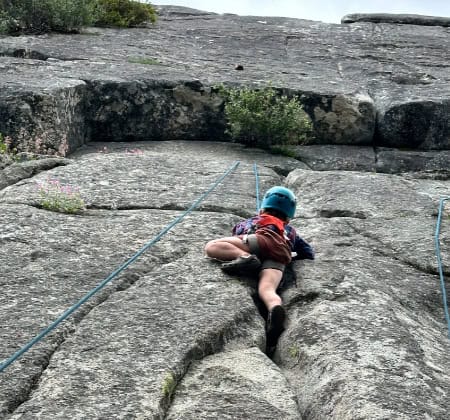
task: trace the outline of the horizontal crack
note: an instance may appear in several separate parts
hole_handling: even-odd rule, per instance
[[[328,218],[335,218],[344,217],[348,218],[367,219],[367,215],[362,212],[343,209],[327,209],[323,210],[320,210],[319,215],[319,217]]]
[[[113,210],[122,211],[145,210],[157,210],[182,211],[187,211],[188,208],[172,204],[163,205],[159,207],[152,207],[144,205],[115,205],[90,204],[86,206],[86,210]],[[221,213],[232,214],[245,218],[249,218],[250,212],[244,210],[240,211],[236,211],[236,209],[227,209],[223,207],[213,206],[202,206],[204,207],[192,209],[193,211],[202,212]]]
[[[416,270],[425,274],[434,275],[439,275],[438,271],[431,268],[426,268],[406,259],[404,259],[399,256],[395,255],[395,249],[382,242],[380,239],[375,236],[363,231],[348,223],[348,227],[352,229],[356,233],[379,244],[381,248],[375,250],[378,254],[402,263]],[[383,251],[383,248],[387,248],[392,252]],[[450,273],[446,273],[446,275],[450,274]]]

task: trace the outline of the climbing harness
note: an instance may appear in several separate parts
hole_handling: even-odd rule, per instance
[[[170,230],[196,208],[222,181],[237,168],[240,163],[239,161],[235,161],[222,176],[218,178],[214,184],[195,201],[192,205],[173,221],[160,231],[160,233],[147,243],[129,259],[113,272],[93,289],[89,292],[75,304],[67,310],[51,324],[10,357],[0,364],[0,373],[4,371],[5,369],[53,330],[95,294],[110,282],[121,272],[134,262],[140,256],[157,242]]]
[[[440,202],[438,216],[436,225],[435,238],[435,245],[437,261],[440,280],[445,317],[447,322],[448,333],[448,337],[450,340],[450,319],[448,307],[447,302],[445,282],[444,277],[441,257],[440,248],[440,240],[439,240],[443,209],[446,201],[450,200],[450,197],[444,197],[440,199]]]

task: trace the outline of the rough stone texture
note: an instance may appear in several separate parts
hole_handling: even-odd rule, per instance
[[[315,145],[299,146],[294,148],[295,154],[295,158],[307,165],[309,169],[317,171],[326,170],[341,170],[370,171],[375,171],[376,167],[376,154],[374,149],[370,147],[356,146]]]
[[[369,22],[376,23],[404,24],[417,25],[450,27],[450,18],[446,17],[427,16],[412,14],[399,14],[377,13],[356,13],[346,15],[341,19],[341,23]]]
[[[448,64],[449,58],[448,31],[445,27],[362,22],[340,25],[288,18],[221,15],[175,7],[161,8],[159,22],[148,28],[124,30],[91,28],[78,35],[57,35],[0,37],[0,132],[10,135],[19,148],[28,150],[45,149],[62,155],[89,141],[200,139],[226,140],[225,123],[221,102],[212,88],[218,84],[264,86],[269,83],[299,97],[314,123],[316,143],[424,149],[450,149],[449,86]],[[153,59],[155,64],[139,64],[142,59]],[[242,65],[243,71],[235,70],[236,65]]]
[[[450,354],[433,242],[439,197],[450,196],[449,180],[430,178],[427,173],[383,174],[365,171],[371,156],[369,149],[330,151],[331,163],[348,153],[356,170],[316,170],[295,159],[271,155],[235,144],[177,141],[133,143],[92,143],[73,154],[68,165],[44,168],[0,190],[0,254],[1,262],[0,360],[4,360],[42,330],[175,219],[237,159],[242,163],[199,207],[50,334],[0,374],[0,417],[7,419],[195,418],[302,419],[447,419],[450,388]],[[262,190],[282,182],[294,190],[299,198],[299,209],[292,223],[316,249],[317,260],[295,263],[298,284],[282,293],[289,315],[286,333],[282,335],[272,362],[263,352],[265,345],[264,322],[254,302],[254,280],[223,275],[216,262],[203,258],[203,246],[210,239],[229,234],[232,224],[255,211],[255,186],[254,165],[256,161]],[[78,186],[89,208],[77,216],[40,210],[36,185],[52,178]],[[447,202],[442,223],[441,244],[445,278],[450,274],[450,210]]]
[[[285,378],[277,367],[257,348],[235,350],[207,357],[190,368],[189,374],[177,389],[174,398],[174,403],[168,412],[167,419],[223,419],[254,418],[257,412],[259,419],[300,420],[296,399]]]
[[[441,172],[442,176],[448,176],[450,169],[450,155],[449,151],[441,151],[437,153],[421,151],[411,151],[382,148],[376,150],[376,170],[379,172],[391,173],[410,172]]]
[[[71,162],[63,158],[48,157],[36,160],[26,160],[22,162],[19,161],[15,162],[9,162],[2,169],[0,173],[0,190],[8,186],[16,183],[23,179],[29,178],[38,173],[44,171],[51,169],[57,166],[69,164]]]
[[[397,176],[354,173],[314,173],[296,170],[287,177],[287,184],[301,193],[305,216],[312,218],[304,222],[305,228],[317,244],[318,257],[314,264],[304,264],[300,289],[289,291],[288,301],[293,311],[288,330],[281,341],[277,358],[289,381],[296,390],[304,415],[311,419],[336,418],[405,419],[420,418],[445,419],[448,413],[445,403],[450,391],[450,379],[446,366],[450,366],[449,343],[442,321],[441,298],[436,274],[433,237],[438,196],[449,193],[449,182],[408,180]],[[450,266],[446,255],[443,269],[448,273]],[[443,230],[449,231],[448,215]],[[316,216],[329,217],[327,221]]]
[[[161,232],[239,159],[240,165],[194,211],[39,343],[0,374],[0,418],[11,419],[196,418],[303,419],[447,419],[450,394],[450,353],[433,241],[440,197],[450,196],[449,161],[449,148],[448,30],[444,27],[363,23],[337,25],[283,18],[239,17],[171,7],[163,9],[156,27],[130,30],[92,29],[78,36],[0,37],[0,133],[13,137],[16,145],[32,152],[64,154],[78,148],[68,159],[54,157],[22,162],[1,155],[0,167],[0,287],[0,360],[5,360]],[[203,258],[203,245],[212,238],[229,235],[232,224],[256,212],[255,162],[257,166],[260,191],[281,183],[296,191],[300,204],[293,222],[303,237],[315,247],[318,259],[294,264],[299,282],[282,294],[288,311],[288,324],[272,361],[265,354],[264,323],[254,291],[255,280],[225,276],[216,262]],[[223,140],[224,121],[220,101],[211,87],[218,83],[262,85],[269,81],[300,97],[315,124],[318,143],[286,150],[293,158],[272,155],[236,144],[201,141],[154,141],[168,138],[208,140]],[[76,216],[42,210],[38,186],[54,180],[79,188],[88,208]],[[450,205],[447,201],[442,222],[441,251],[446,280],[450,273]],[[138,57],[158,59],[159,65],[132,63]],[[136,143],[123,140],[153,140]],[[240,63],[244,71],[233,70]]]
[[[86,95],[84,82],[79,80],[71,80],[67,78],[57,82],[52,86],[38,91],[26,82],[24,86],[19,89],[9,90],[7,85],[0,95],[0,108],[1,132],[13,138],[13,146],[20,150],[42,154],[57,154],[63,157],[69,152],[74,150],[88,140],[86,123],[87,117],[84,104]],[[41,75],[37,77],[47,77]]]

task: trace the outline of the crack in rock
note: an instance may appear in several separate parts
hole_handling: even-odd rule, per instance
[[[4,168],[0,173],[0,190],[16,184],[21,181],[32,177],[41,172],[47,171],[59,166],[65,166],[71,163],[70,160],[63,158],[46,158],[18,163],[14,163]]]
[[[354,211],[346,209],[321,209],[319,212],[319,217],[326,218],[348,218],[367,219],[367,215],[364,212],[360,211]]]
[[[46,351],[39,357],[33,356],[33,365],[40,364],[42,368],[31,377],[27,388],[22,390],[21,397],[17,396],[15,400],[10,401],[6,409],[9,414],[13,414],[20,406],[28,401],[34,390],[39,387],[40,379],[48,366],[53,355],[57,353],[63,343],[72,335],[76,332],[76,328],[90,312],[101,305],[118,292],[123,292],[131,287],[142,277],[149,273],[138,270],[130,269],[128,273],[123,274],[114,285],[110,284],[95,295],[94,299],[87,301],[67,318],[63,322],[65,323],[63,327],[59,327],[51,332],[43,339],[51,342],[51,348]],[[27,354],[23,354],[23,359],[30,356]],[[29,349],[31,353],[35,349]]]
[[[46,61],[46,60],[51,57],[38,51],[26,48],[10,48],[0,52],[0,56],[4,56],[9,57],[27,59],[33,59],[42,61]]]
[[[419,264],[407,259],[403,258],[401,254],[395,254],[396,250],[392,247],[385,243],[374,235],[372,235],[368,232],[366,232],[349,223],[348,226],[350,228],[356,233],[360,235],[365,238],[369,239],[375,242],[381,246],[381,248],[376,249],[376,252],[384,257],[390,258],[416,270],[422,273],[435,276],[439,274],[437,269],[430,268],[432,266],[424,267]],[[383,248],[388,248],[392,252],[383,251]],[[449,275],[450,273],[446,272],[445,271],[445,275]]]
[[[222,410],[230,415],[231,410],[249,410],[255,402],[259,406],[258,411],[261,419],[280,418],[291,419],[298,419],[299,411],[298,403],[292,391],[286,392],[291,389],[279,368],[262,353],[261,348],[251,346],[247,342],[242,349],[242,344],[234,345],[233,341],[239,336],[240,328],[239,324],[243,322],[248,329],[250,319],[254,325],[255,318],[250,316],[254,311],[250,311],[248,315],[241,313],[239,318],[226,325],[224,329],[207,337],[188,352],[183,359],[181,372],[171,373],[171,379],[175,381],[171,395],[162,401],[164,412],[164,419],[189,419],[198,418],[199,412],[206,416],[220,418]],[[276,376],[271,375],[272,386],[267,386],[267,370],[272,370]],[[223,402],[220,404],[210,404],[209,398],[217,398]],[[274,382],[280,385],[280,389],[272,387]],[[242,398],[235,399],[236,394],[242,394]],[[259,331],[261,326],[252,325]],[[258,377],[260,369],[263,377]],[[242,388],[242,393],[235,391]],[[226,408],[231,403],[234,407]],[[279,394],[288,394],[283,397]],[[198,385],[204,383],[203,387]]]

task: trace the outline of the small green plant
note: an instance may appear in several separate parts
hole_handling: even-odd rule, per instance
[[[2,155],[8,158],[8,159],[17,160],[17,149],[14,147],[12,147],[12,141],[11,137],[8,136],[4,137],[0,132],[0,155]]]
[[[80,213],[86,206],[78,188],[67,185],[61,184],[59,180],[50,178],[43,183],[37,184],[40,196],[39,204],[43,208],[50,211],[73,214]]]
[[[129,57],[128,60],[129,63],[143,64],[146,65],[161,65],[161,63],[157,60],[153,58],[149,57]]]
[[[165,377],[163,382],[162,389],[163,394],[165,398],[170,398],[175,390],[176,386],[176,380],[174,374],[170,371]]]
[[[298,358],[299,354],[299,349],[297,345],[293,345],[289,347],[288,350],[290,357],[294,359]]]
[[[2,134],[0,132],[0,154],[6,154],[8,150],[8,148],[6,144],[4,142]]]
[[[156,20],[156,12],[152,5],[138,2],[140,1],[128,0],[95,0],[94,5],[94,23],[96,26],[115,27],[133,27],[138,26],[146,22],[150,22],[154,23]]]
[[[286,145],[275,145],[270,148],[271,153],[278,155],[294,158],[296,158],[297,154],[295,150]]]
[[[228,127],[227,132],[233,140],[238,141],[247,145],[270,149],[272,145],[299,144],[306,142],[312,134],[312,124],[298,99],[282,95],[274,88],[270,86],[265,88],[257,90],[246,87],[238,89],[219,87],[219,93],[225,97],[225,105],[224,109]]]

